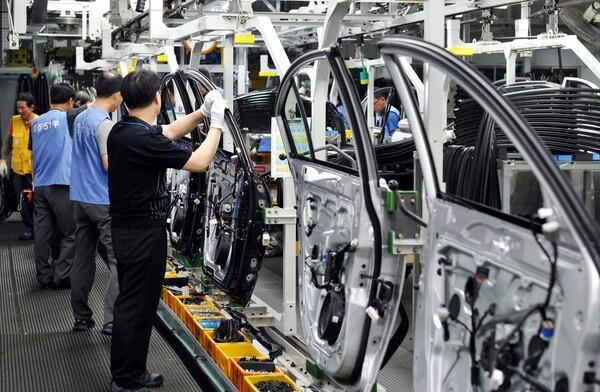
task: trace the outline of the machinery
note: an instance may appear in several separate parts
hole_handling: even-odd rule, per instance
[[[200,175],[172,169],[167,175],[171,200],[168,215],[170,253],[159,315],[172,339],[182,341],[188,365],[193,362],[215,390],[267,391],[274,385],[284,391],[593,391],[599,388],[597,335],[600,270],[600,206],[597,192],[600,181],[600,63],[597,52],[600,5],[592,0],[518,2],[503,0],[389,2],[345,1],[98,0],[94,1],[10,0],[1,6],[5,17],[2,75],[32,74],[38,85],[65,80],[85,90],[102,70],[115,69],[124,75],[144,67],[162,74],[160,124],[167,124],[200,108],[208,91],[219,89],[228,103],[225,136],[208,171]],[[178,143],[191,152],[201,144],[211,123],[207,118]],[[3,181],[0,213],[4,220],[13,210],[9,185]],[[374,98],[382,94],[388,98],[380,123],[375,123]],[[280,256],[268,258],[267,249],[277,244]],[[400,120],[386,131],[393,110]],[[127,111],[125,106],[113,114],[114,121]],[[34,83],[19,82],[19,92]]]

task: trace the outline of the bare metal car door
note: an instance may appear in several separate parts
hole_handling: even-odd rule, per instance
[[[600,295],[599,265],[600,261],[600,231],[540,140],[513,106],[477,71],[445,50],[424,41],[405,37],[388,37],[378,44],[406,111],[423,171],[428,213],[428,227],[425,239],[424,266],[417,292],[417,313],[415,322],[414,375],[415,391],[583,391],[593,387],[597,379],[594,368],[599,358],[598,336]],[[489,114],[498,129],[511,139],[515,149],[507,159],[520,160],[528,167],[527,180],[517,192],[539,187],[543,202],[532,216],[514,214],[510,206],[494,208],[446,192],[436,176],[427,135],[434,131],[425,129],[417,104],[408,93],[410,86],[400,64],[400,57],[409,57],[441,71],[469,94]]]
[[[304,334],[302,338],[312,359],[328,376],[345,390],[358,391],[371,390],[384,360],[387,347],[394,330],[400,304],[405,268],[404,259],[389,252],[387,236],[393,225],[391,215],[386,212],[382,190],[379,185],[375,156],[356,89],[338,49],[334,48],[302,55],[292,65],[282,80],[276,107],[277,122],[284,141],[291,170],[296,186],[300,244],[299,267],[299,300]],[[301,90],[299,72],[308,65],[314,65],[318,72],[330,72],[329,85],[336,83],[352,129],[352,141],[342,150],[330,138],[318,138],[325,133],[325,121],[314,130],[316,122],[308,117],[305,103],[309,91]],[[327,103],[317,115],[312,111],[313,117],[326,116]]]

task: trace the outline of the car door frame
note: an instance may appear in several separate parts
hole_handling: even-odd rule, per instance
[[[366,213],[372,224],[373,269],[369,278],[379,283],[370,283],[368,306],[372,304],[378,293],[382,262],[384,258],[392,257],[389,253],[384,254],[388,249],[384,236],[383,221],[387,219],[381,212],[384,205],[375,155],[366,121],[362,113],[361,103],[350,73],[338,48],[335,47],[319,50],[302,55],[293,62],[281,81],[275,112],[289,161],[298,160],[305,161],[308,165],[321,166],[327,170],[340,171],[340,166],[316,159],[310,129],[302,100],[295,83],[296,74],[307,65],[315,61],[327,61],[335,81],[338,85],[338,91],[342,102],[347,110],[349,123],[353,132],[353,143],[356,149],[355,155],[357,166],[355,170],[344,168],[343,172],[358,179]],[[369,317],[365,317],[361,348],[358,357],[363,359],[355,364],[351,375],[345,379],[336,379],[337,384],[342,384],[346,390],[370,390],[374,384],[395,327],[398,309],[393,309],[378,342],[369,340],[372,325],[377,325]],[[308,141],[308,151],[305,155],[298,152],[293,141],[292,133],[283,117],[288,96],[293,91],[301,115]],[[394,294],[398,307],[404,280],[403,271]],[[397,261],[399,270],[405,271],[404,259]],[[300,181],[301,174],[291,171],[296,181]],[[297,192],[297,197],[300,201],[303,196]],[[364,359],[368,355],[368,362]],[[370,343],[374,348],[368,347]]]
[[[250,202],[256,204],[248,207],[255,209],[246,227],[247,233],[262,233],[264,227],[264,223],[261,217],[262,212],[259,208],[269,208],[270,204],[268,189],[264,180],[256,170],[254,165],[250,158],[249,152],[243,136],[231,110],[226,109],[224,118],[226,127],[233,140],[234,151],[230,154],[237,156],[244,169],[249,184],[249,191],[251,195]],[[232,292],[227,285],[213,279],[219,287],[230,294],[240,305],[244,306],[249,302],[257,280],[257,274],[261,267],[265,244],[256,245],[262,249],[254,249],[248,241],[252,241],[249,234],[241,251],[240,260],[230,261],[237,263],[239,268],[235,273],[241,276],[253,275],[253,280],[249,282],[238,279],[238,288],[244,288],[244,290]],[[200,72],[188,69],[179,71],[183,79],[189,86],[193,96],[200,105],[204,103],[204,98],[199,89],[198,85],[208,92],[219,88],[213,82]],[[207,208],[208,189],[207,187],[203,204],[203,209]],[[228,271],[226,275],[228,280],[232,279],[232,272]],[[207,130],[210,126],[208,119],[204,119]],[[203,256],[204,257],[205,244],[205,239],[202,244]],[[208,222],[204,222],[205,229],[203,235],[206,230]],[[206,267],[203,261],[203,268],[206,274]],[[231,251],[228,256],[231,260]],[[251,261],[256,258],[256,262]]]
[[[474,212],[471,217],[489,218],[490,222],[505,222],[517,228],[532,227],[530,221],[442,192],[437,180],[427,134],[418,106],[406,92],[411,87],[399,63],[399,57],[410,57],[435,66],[458,83],[467,91],[506,133],[529,164],[553,209],[557,221],[566,228],[564,241],[574,242],[581,253],[581,262],[597,273],[600,271],[600,241],[597,235],[599,229],[552,159],[549,152],[516,109],[484,76],[442,48],[419,39],[398,36],[383,38],[378,45],[396,87],[400,94],[413,134],[423,174],[426,191],[426,200],[430,210],[446,205],[457,214],[465,213],[464,206]],[[423,281],[425,285],[424,303],[420,303],[421,314],[415,329],[416,336],[414,377],[420,388],[431,390],[441,390],[444,374],[430,367],[439,365],[429,357],[433,340],[431,333],[435,310],[430,306],[434,292],[432,287],[443,282],[435,277],[438,267],[432,260],[427,260]],[[431,254],[435,255],[437,233],[434,239],[435,228],[430,222],[426,244],[430,247]],[[591,315],[588,322],[593,326],[599,317]],[[536,234],[542,230],[539,223],[532,226]]]
[[[182,235],[184,243],[180,245],[178,251],[189,257],[194,257],[198,248],[202,246],[203,235],[199,236],[194,227],[198,213],[204,210],[194,200],[203,200],[202,195],[206,192],[206,187],[203,180],[203,174],[195,173],[189,173],[188,191],[186,201],[186,212],[192,209],[191,213],[186,213],[184,220],[184,227]],[[194,109],[185,87],[186,81],[182,72],[178,71],[165,75],[161,82],[161,95],[166,93],[167,87],[167,83],[172,82],[179,93],[186,115],[192,113]],[[190,137],[193,149],[197,148],[204,139],[198,125],[190,133]],[[169,118],[164,109],[164,101],[161,107],[161,114],[163,121]],[[205,130],[209,124],[207,119],[203,119]],[[171,109],[175,115],[175,108],[171,108]]]
[[[444,49],[420,39],[396,36],[383,39],[378,45],[401,97],[403,102],[411,102],[409,121],[414,134],[416,147],[418,152],[428,197],[451,198],[439,189],[436,172],[434,171],[433,160],[427,134],[418,107],[405,90],[410,84],[399,63],[398,57],[412,57],[446,70],[458,82],[473,95],[478,95],[478,102],[483,110],[491,114],[496,124],[500,124],[514,142],[517,149],[521,152],[525,159],[533,163],[532,168],[537,177],[545,180],[547,188],[555,190],[550,194],[555,204],[560,205],[564,211],[563,218],[569,224],[569,228],[582,241],[586,243],[599,271],[600,271],[600,240],[592,235],[597,227],[589,217],[576,195],[553,161],[550,153],[510,101],[503,97],[483,75],[459,60]],[[490,209],[474,205],[488,213],[493,213]],[[503,213],[502,218],[508,218]]]

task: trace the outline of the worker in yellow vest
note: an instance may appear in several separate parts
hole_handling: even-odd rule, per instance
[[[13,176],[13,180],[22,219],[25,226],[25,231],[19,238],[19,240],[33,240],[34,236],[33,230],[32,175],[32,153],[29,147],[30,143],[30,125],[33,120],[38,117],[34,112],[34,99],[32,95],[28,93],[24,93],[17,95],[16,104],[18,115],[13,116],[9,123],[6,137],[2,146],[0,165],[0,175],[5,178],[8,174],[8,170],[6,160],[9,154],[11,157],[11,168]]]

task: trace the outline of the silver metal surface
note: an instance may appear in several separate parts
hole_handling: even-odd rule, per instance
[[[405,339],[402,345],[384,368],[380,372],[377,379],[378,385],[384,387],[387,391],[400,392],[413,392],[412,384],[413,380],[412,373],[412,361],[413,341],[412,332]],[[260,272],[256,286],[254,291],[254,295],[259,298],[276,311],[282,311],[282,304],[281,299],[283,295],[282,263],[281,258],[268,258],[263,261],[263,267]],[[299,310],[297,310],[298,314],[298,330],[295,336],[286,338],[292,341],[294,345],[301,345],[304,341],[302,323],[299,317]],[[402,302],[406,309],[408,314],[412,314],[411,293],[407,285]],[[304,366],[303,361],[298,361],[296,358],[302,354],[295,352],[294,355],[290,355],[295,361],[300,362]]]

